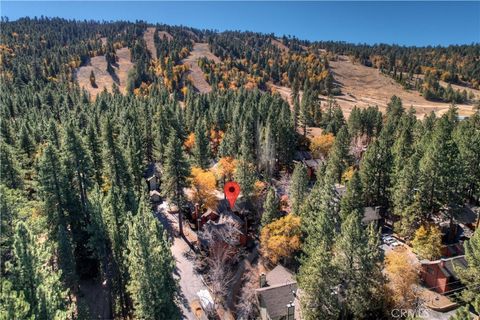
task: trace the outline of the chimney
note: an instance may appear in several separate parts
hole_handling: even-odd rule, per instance
[[[295,318],[295,307],[292,301],[291,300],[289,304],[287,304],[287,316],[286,320],[294,320]]]
[[[197,219],[199,217],[198,213],[199,215],[199,204],[197,203],[195,203],[194,208],[194,214],[193,219]]]
[[[263,273],[261,273],[259,278],[259,282],[260,288],[266,287],[267,283],[266,282],[266,275]]]
[[[445,267],[445,263],[444,259],[441,259],[440,265],[443,269]]]
[[[201,217],[200,217],[198,218],[197,219],[197,231],[201,231],[202,227],[203,226]]]

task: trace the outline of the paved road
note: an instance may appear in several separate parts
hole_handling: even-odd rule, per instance
[[[435,311],[427,308],[425,308],[425,311],[421,314],[420,318],[424,320],[447,320],[455,314],[456,310],[451,311],[442,313],[442,312]]]
[[[197,292],[208,288],[203,283],[201,277],[194,271],[193,264],[193,253],[187,243],[182,238],[178,236],[178,218],[171,214],[166,213],[166,206],[165,202],[157,207],[156,214],[158,218],[162,223],[169,234],[170,239],[172,242],[171,250],[176,262],[176,268],[174,276],[178,279],[181,290],[182,300],[181,308],[185,319],[192,320],[198,320],[190,308],[191,301],[198,300]]]

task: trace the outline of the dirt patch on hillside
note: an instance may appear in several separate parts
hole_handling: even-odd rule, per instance
[[[156,31],[156,28],[154,27],[148,27],[145,32],[144,31],[143,37],[146,43],[148,51],[150,52],[152,59],[156,59],[157,57],[157,52],[156,47],[154,41],[154,35]]]
[[[284,100],[292,107],[293,105],[292,92],[291,88],[283,86],[276,85],[271,83],[267,83],[267,87],[269,88],[272,93],[279,93],[283,100]]]
[[[110,92],[114,83],[117,85],[122,93],[126,93],[126,85],[128,76],[128,72],[132,69],[133,65],[131,58],[130,50],[125,47],[115,51],[118,58],[117,64],[113,65],[114,73],[110,75],[107,71],[107,63],[104,55],[91,58],[88,64],[79,68],[76,73],[76,78],[80,86],[86,89],[90,94],[93,99],[94,97],[106,88]],[[90,80],[90,72],[93,70],[97,87],[92,87]]]
[[[334,78],[340,86],[342,91],[342,95],[335,97],[347,118],[353,106],[362,107],[366,107],[370,105],[378,105],[381,111],[385,111],[387,104],[392,96],[395,95],[401,98],[405,108],[412,106],[417,110],[417,117],[421,118],[432,111],[438,114],[442,114],[447,111],[450,105],[449,103],[435,102],[427,101],[416,91],[406,90],[392,79],[380,73],[378,69],[368,67],[358,64],[352,64],[347,56],[339,56],[339,60],[330,62],[330,66],[334,74]],[[473,106],[465,104],[458,104],[459,114],[464,115],[471,115],[473,112]],[[326,100],[326,97],[321,98]]]
[[[198,65],[198,60],[203,57],[207,58],[214,61],[216,63],[221,63],[220,59],[211,52],[209,48],[208,43],[195,43],[191,52],[189,56],[181,62],[189,67],[189,71],[187,72],[187,76],[192,82],[194,86],[199,92],[203,93],[207,93],[212,91],[210,84],[206,81],[204,73]]]
[[[173,40],[173,36],[167,32],[165,31],[158,31],[158,33],[160,40],[164,40],[165,39],[169,41]]]
[[[276,46],[276,47],[282,51],[287,52],[289,51],[289,48],[285,45],[279,40],[275,39],[271,39],[271,43]]]

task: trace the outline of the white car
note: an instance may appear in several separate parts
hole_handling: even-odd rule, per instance
[[[387,244],[389,244],[395,241],[396,240],[392,237],[390,236],[386,236],[384,237],[383,238],[383,242]]]
[[[395,240],[393,240],[395,241],[390,244],[393,248],[395,248],[402,245],[401,243]]]

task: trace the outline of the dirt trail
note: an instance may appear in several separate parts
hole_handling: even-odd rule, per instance
[[[280,40],[275,39],[271,39],[271,43],[276,46],[276,47],[282,51],[287,52],[289,52],[290,49]]]
[[[191,80],[194,86],[199,92],[203,93],[207,93],[212,91],[210,84],[205,80],[205,75],[198,65],[198,60],[203,57],[206,57],[210,60],[212,60],[216,63],[221,63],[220,59],[214,55],[210,50],[207,43],[194,43],[193,49],[188,57],[181,62],[189,67],[187,75]]]
[[[105,87],[108,91],[111,91],[113,84],[116,83],[122,93],[126,93],[126,85],[129,71],[131,70],[134,64],[131,61],[131,56],[129,48],[124,47],[115,51],[119,61],[113,67],[115,72],[112,74],[107,73],[107,63],[104,55],[91,58],[89,64],[78,69],[75,76],[80,86],[86,89],[94,99]],[[90,79],[90,72],[93,70],[97,87],[95,88],[91,86]]]
[[[148,27],[145,32],[144,31],[143,37],[146,43],[148,51],[150,52],[152,59],[156,59],[157,57],[157,52],[156,47],[154,41],[154,35],[156,31],[156,28],[154,27]]]
[[[291,108],[293,105],[292,92],[291,88],[283,86],[276,85],[272,83],[267,83],[268,88],[270,89],[272,93],[279,93],[283,100],[285,100],[290,106]]]
[[[160,40],[168,39],[167,40],[169,41],[173,40],[173,36],[169,33],[165,31],[158,31],[159,36]]]

